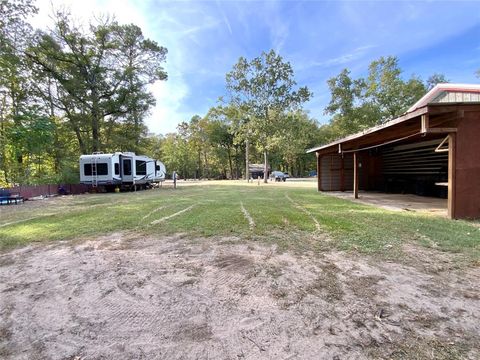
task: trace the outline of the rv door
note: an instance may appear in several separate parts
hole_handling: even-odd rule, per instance
[[[133,182],[134,177],[133,172],[133,159],[130,157],[121,156],[121,166],[122,170],[121,172],[122,182]]]

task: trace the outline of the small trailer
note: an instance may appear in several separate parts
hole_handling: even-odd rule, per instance
[[[116,188],[129,189],[134,189],[147,188],[155,184],[165,181],[166,170],[165,165],[160,161],[141,155],[137,155],[131,152],[117,152],[109,154],[99,153],[94,153],[90,155],[80,155],[80,183],[97,187],[101,187],[108,191],[112,191]]]

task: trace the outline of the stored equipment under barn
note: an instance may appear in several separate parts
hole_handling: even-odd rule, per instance
[[[318,191],[353,191],[353,197],[358,198],[358,191],[379,191],[391,193],[407,193],[448,199],[448,215],[452,218],[480,218],[480,85],[448,84],[438,84],[403,115],[386,123],[336,141],[308,150],[309,153],[316,152],[317,159]]]

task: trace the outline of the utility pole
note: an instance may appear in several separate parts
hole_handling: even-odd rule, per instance
[[[246,166],[246,170],[245,179],[249,182],[249,147],[249,141],[247,136],[246,142],[245,159]]]

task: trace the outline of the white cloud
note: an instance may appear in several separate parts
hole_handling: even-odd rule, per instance
[[[233,34],[230,22],[228,19],[228,18],[223,10],[220,5],[220,2],[217,0],[216,0],[216,4],[218,9],[222,15],[224,22],[224,23],[228,30],[231,36]]]
[[[136,24],[141,27],[145,35],[168,49],[167,61],[165,65],[169,77],[168,81],[155,84],[151,88],[158,102],[146,122],[152,132],[163,132],[174,131],[178,122],[187,120],[196,113],[205,114],[209,107],[216,105],[212,99],[224,93],[224,75],[241,55],[250,58],[257,56],[261,51],[273,48],[292,63],[301,85],[308,85],[315,93],[315,100],[309,103],[313,112],[321,113],[321,104],[329,101],[321,96],[328,91],[324,82],[342,67],[348,67],[355,76],[363,76],[369,62],[381,55],[395,55],[402,59],[411,54],[406,72],[416,68],[416,50],[430,47],[463,32],[478,23],[478,13],[473,3],[464,2],[455,6],[446,2],[435,2],[436,7],[424,2],[309,2],[256,1],[249,2],[217,0],[212,1],[124,0],[37,0],[41,11],[34,25],[44,27],[50,23],[51,3],[56,7],[66,4],[75,16],[87,20],[93,16],[109,13],[113,13],[120,22]],[[478,44],[474,43],[471,51],[478,52]]]
[[[155,133],[166,133],[175,131],[176,127],[179,122],[188,120],[191,116],[190,114],[183,111],[182,108],[182,101],[188,94],[189,90],[182,80],[178,81],[174,78],[171,78],[167,81],[157,82],[149,87],[157,100],[157,106],[151,111],[151,115],[146,119],[146,123],[150,130]]]
[[[37,0],[36,5],[39,8],[39,12],[32,22],[32,25],[43,29],[51,27],[53,11],[59,9],[64,9],[69,10],[80,23],[87,24],[92,18],[104,15],[114,15],[117,20],[121,23],[134,23],[143,29],[146,34],[148,34],[148,24],[144,16],[142,7],[137,4],[135,5],[127,0],[84,0],[80,1],[70,0]]]
[[[271,46],[277,53],[281,52],[288,38],[290,33],[289,28],[288,19],[280,13],[280,4],[274,1],[270,2],[267,2],[265,11],[264,20],[269,29],[270,35]]]
[[[341,65],[349,63],[360,58],[367,53],[367,51],[375,47],[375,46],[371,45],[367,45],[369,46],[364,46],[356,48],[350,52],[337,57],[318,62],[313,62],[311,66],[321,66],[325,67],[332,66]]]

